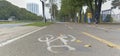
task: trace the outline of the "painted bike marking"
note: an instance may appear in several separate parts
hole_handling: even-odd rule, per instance
[[[45,40],[43,40],[40,38],[37,39],[41,42],[46,42],[47,46],[47,50],[53,53],[58,53],[58,52],[51,49],[54,47],[66,47],[70,50],[75,50],[75,48],[68,45],[69,40],[65,40],[67,39],[65,38],[71,37],[72,39],[70,41],[72,42],[76,40],[76,38],[74,36],[70,35],[62,35],[62,34],[59,36],[55,38],[54,36],[49,34],[49,35],[44,36],[45,38]],[[64,44],[62,45],[53,45],[51,46],[50,44],[55,41],[57,41],[58,40],[62,40],[60,41]]]

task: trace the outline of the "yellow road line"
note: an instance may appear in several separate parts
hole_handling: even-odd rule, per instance
[[[115,48],[120,49],[120,45],[115,44],[111,42],[98,37],[93,35],[86,32],[82,32],[83,34],[93,38],[103,43],[109,45],[107,46]]]
[[[117,29],[120,30],[120,28]]]

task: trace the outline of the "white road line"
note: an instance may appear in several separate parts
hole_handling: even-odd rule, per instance
[[[0,47],[2,47],[15,41],[24,37],[34,33],[45,28],[47,28],[45,27],[47,26],[43,27],[33,31],[23,35],[10,40],[8,40],[5,42],[0,43]]]

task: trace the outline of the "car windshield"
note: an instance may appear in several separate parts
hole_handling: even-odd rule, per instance
[[[120,56],[120,8],[120,0],[0,0],[0,56]]]

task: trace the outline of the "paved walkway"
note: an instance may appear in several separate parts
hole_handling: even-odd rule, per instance
[[[110,40],[112,39],[113,40],[119,39],[120,40],[119,36],[120,36],[119,34],[116,35],[116,32],[112,31],[114,32],[109,32],[109,31],[107,32],[104,30],[93,27],[87,27],[87,25],[80,24],[66,23],[58,23],[48,26],[42,30],[40,30],[36,32],[24,37],[20,39],[18,39],[12,42],[0,47],[0,56],[120,56],[120,50],[118,46],[120,46],[117,44]],[[73,42],[71,36],[74,36],[72,37],[77,39],[74,41]],[[108,44],[114,45],[113,47],[108,46]],[[115,33],[116,36],[114,36]],[[110,43],[111,41],[113,43]],[[118,43],[120,43],[119,41]],[[116,48],[117,46],[118,48]],[[43,41],[44,40],[46,41]],[[71,47],[73,48],[70,48]]]
[[[8,27],[4,28],[0,28],[0,42],[13,38],[15,38],[16,37],[24,34],[30,32],[39,28],[41,27],[29,26],[16,26],[18,27],[14,27],[6,28]]]

